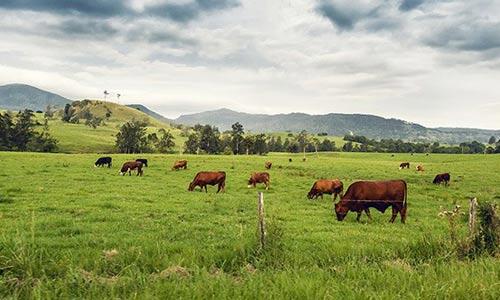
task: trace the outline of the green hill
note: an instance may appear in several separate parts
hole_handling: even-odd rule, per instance
[[[76,124],[61,121],[62,110],[57,112],[53,118],[49,119],[49,126],[50,132],[58,141],[59,151],[69,153],[101,153],[114,152],[115,139],[121,125],[129,121],[136,120],[143,121],[148,124],[147,128],[148,132],[156,132],[161,128],[171,131],[174,136],[177,145],[182,145],[185,139],[180,136],[180,130],[173,127],[169,124],[161,122],[143,112],[136,109],[114,103],[97,100],[85,100],[81,101],[75,101],[72,106],[77,114],[85,110],[89,111],[92,115],[105,119],[104,124],[94,129],[84,124],[83,120]],[[39,113],[36,115],[40,123],[43,119],[43,114]],[[109,117],[105,117],[108,112]]]
[[[9,85],[0,86],[0,108],[10,110],[17,110],[30,109],[34,111],[43,110],[49,105],[61,108],[67,103],[72,101],[59,95],[45,91],[29,85],[21,84],[7,84]]]

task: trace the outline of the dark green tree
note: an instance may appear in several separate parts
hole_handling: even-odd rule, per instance
[[[124,153],[139,153],[143,152],[148,149],[148,143],[146,135],[146,124],[139,121],[133,120],[122,125],[119,131],[116,136],[116,146],[119,152]]]
[[[235,123],[231,125],[232,129],[230,134],[231,136],[231,146],[233,153],[234,154],[238,154],[242,153],[241,145],[243,141],[244,137],[244,129],[242,125],[238,122]]]
[[[161,153],[169,153],[173,152],[173,149],[175,146],[174,138],[170,131],[166,131],[162,128],[159,132],[162,134],[156,144],[157,150]]]

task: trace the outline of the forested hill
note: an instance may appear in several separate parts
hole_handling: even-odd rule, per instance
[[[346,114],[332,113],[324,115],[312,115],[301,113],[297,113],[270,115],[242,113],[226,109],[217,110],[181,116],[174,121],[177,123],[190,125],[199,124],[210,124],[218,127],[223,130],[230,129],[232,124],[239,121],[245,129],[254,132],[266,132],[289,131],[297,132],[304,130],[313,133],[320,133],[324,132],[334,136],[342,136],[346,134],[361,135],[376,139],[389,138],[416,141],[438,141],[444,143],[457,143],[475,140],[486,143],[491,136],[500,136],[500,130],[465,129],[456,130],[448,128],[439,129],[427,128],[421,125],[396,119],[388,119],[372,115],[356,114]]]
[[[0,108],[10,110],[17,110],[30,109],[35,111],[40,110],[44,110],[49,105],[56,107],[61,108],[67,103],[71,103],[71,100],[68,99],[56,94],[42,90],[32,86],[23,84],[10,84],[6,85],[0,86]]]

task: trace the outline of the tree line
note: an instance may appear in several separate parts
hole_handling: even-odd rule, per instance
[[[296,134],[288,133],[286,137],[271,135],[246,133],[243,127],[238,121],[231,126],[231,130],[220,132],[216,126],[198,124],[189,128],[182,128],[181,135],[187,138],[184,144],[184,152],[192,154],[232,154],[236,155],[247,154],[263,155],[272,152],[304,153],[309,152],[332,152],[336,151],[351,152],[423,153],[473,154],[478,153],[500,153],[500,142],[493,137],[489,139],[490,145],[485,145],[476,141],[462,143],[458,145],[441,145],[437,142],[432,143],[426,142],[406,142],[401,140],[388,139],[374,140],[364,136],[352,135],[344,136],[345,144],[339,149],[334,142],[327,138],[319,139],[318,136],[326,136],[323,132],[315,136],[305,131]],[[117,135],[116,145],[119,151],[124,153],[147,152],[157,152],[166,153],[173,152],[175,145],[174,138],[169,132],[161,129],[159,138],[156,133],[147,134],[146,124],[138,121],[132,121],[123,125]]]
[[[44,119],[44,123],[42,124],[35,120],[33,111],[29,110],[24,110],[14,114],[8,112],[0,113],[0,151],[20,151],[43,152],[53,152],[57,150],[57,140],[50,135],[47,118]],[[37,129],[41,126],[41,130]]]
[[[500,141],[497,141],[495,137],[492,136],[489,140],[489,144],[486,145],[476,141],[459,143],[459,145],[441,145],[437,142],[432,143],[420,142],[406,142],[399,139],[398,140],[390,139],[382,139],[379,141],[362,136],[354,135],[345,135],[344,140],[348,142],[342,147],[342,151],[349,152],[378,152],[401,153],[437,153],[460,154],[477,154],[484,153],[489,154],[496,153],[500,153]]]

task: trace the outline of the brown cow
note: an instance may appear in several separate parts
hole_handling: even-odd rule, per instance
[[[186,170],[187,168],[187,160],[179,160],[175,162],[172,168],[172,170],[177,170],[182,169]]]
[[[401,163],[399,169],[405,169],[405,168],[409,169],[410,167],[410,163],[408,162],[403,162],[405,163]]]
[[[225,185],[226,173],[221,171],[222,172],[198,172],[193,181],[189,185],[188,191],[193,191],[196,186],[200,186],[202,192],[204,187],[207,193],[207,185],[218,185],[217,194],[221,191],[225,192]]]
[[[332,180],[327,180],[323,179],[321,180],[317,180],[313,185],[311,189],[308,194],[308,198],[311,199],[316,199],[320,195],[322,199],[323,198],[323,194],[328,194],[333,195],[333,200],[336,200],[338,194],[341,198],[342,196],[343,188],[343,184],[340,180],[336,179]]]
[[[424,167],[422,165],[418,165],[416,168],[416,171],[419,172],[423,172],[424,171]]]
[[[265,163],[265,168],[267,169],[271,169],[272,165],[272,162],[268,161],[266,162]]]
[[[444,173],[436,175],[433,181],[433,184],[440,184],[444,182],[446,186],[447,184],[448,186],[450,179],[450,174],[448,173]]]
[[[124,163],[120,171],[120,175],[124,176],[126,172],[129,172],[129,176],[131,176],[131,171],[137,169],[137,176],[142,176],[143,174],[143,169],[142,171],[143,163],[139,161],[129,161]]]
[[[339,202],[335,206],[336,215],[338,220],[342,221],[350,210],[357,212],[357,220],[358,222],[364,210],[368,217],[371,220],[369,209],[371,207],[375,208],[383,213],[390,206],[392,206],[392,216],[389,222],[393,223],[399,211],[402,223],[405,223],[407,208],[407,183],[403,180],[393,180],[389,181],[359,181],[351,184],[344,195]]]
[[[265,172],[257,173],[253,172],[255,173],[252,173],[250,178],[248,181],[248,188],[253,187],[255,188],[257,183],[263,183],[265,186],[267,191],[269,189],[270,181],[270,177],[269,173]]]

